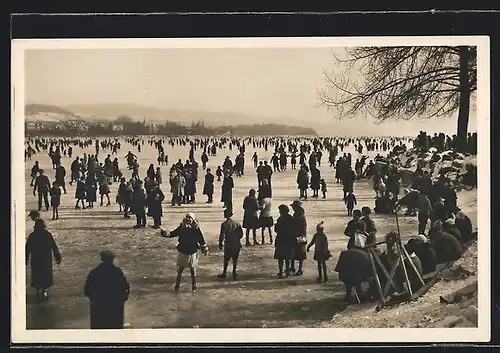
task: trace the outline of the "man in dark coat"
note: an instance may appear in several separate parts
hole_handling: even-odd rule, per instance
[[[305,215],[305,211],[302,206],[302,202],[297,200],[290,205],[294,212],[293,217],[295,224],[294,229],[294,233],[296,240],[295,245],[293,249],[293,255],[291,265],[291,270],[293,274],[295,271],[295,260],[297,260],[299,265],[298,270],[295,274],[297,276],[301,276],[303,273],[303,263],[307,256],[307,223]]]
[[[222,274],[218,275],[218,278],[222,279],[226,279],[227,270],[230,260],[232,260],[233,266],[233,273],[232,271],[233,280],[237,280],[237,274],[236,270],[237,266],[237,262],[241,248],[242,248],[241,241],[243,234],[242,226],[237,222],[232,219],[232,210],[224,210],[224,216],[226,219],[221,225],[219,240],[219,248],[220,250],[224,249],[224,255],[223,270]]]
[[[154,222],[152,227],[156,229],[160,228],[161,224],[161,217],[163,216],[162,207],[162,203],[165,198],[164,194],[160,188],[159,188],[158,184],[155,180],[153,183],[153,190],[149,193],[148,198],[148,215],[152,217]]]
[[[307,171],[306,172],[304,165],[303,167],[302,165],[297,174],[297,179],[298,189],[300,190],[300,194],[299,199],[307,199],[307,190],[309,186],[309,177]]]
[[[34,231],[28,237],[25,248],[25,257],[26,265],[31,264],[31,286],[36,289],[37,298],[41,294],[43,295],[43,299],[47,299],[47,291],[53,284],[53,270],[52,257],[53,255],[58,265],[61,261],[61,256],[56,243],[51,233],[46,230],[45,222],[41,219],[37,218],[34,225]]]
[[[65,185],[66,170],[62,164],[60,164],[56,167],[55,174],[55,180],[58,186],[62,187],[65,195],[67,193]]]
[[[50,187],[50,182],[48,178],[44,173],[44,169],[40,169],[39,174],[36,178],[34,186],[33,195],[34,196],[35,196],[37,191],[38,191],[38,211],[41,211],[42,205],[42,198],[47,211],[49,210],[49,205],[48,194]]]
[[[205,177],[203,190],[203,194],[206,195],[208,199],[206,203],[210,204],[213,203],[214,183],[214,176],[211,172],[211,168],[208,168]]]
[[[224,204],[225,209],[231,210],[232,212],[233,208],[232,191],[234,187],[234,181],[231,175],[231,172],[226,170],[224,173],[224,179],[222,185],[221,200]]]
[[[102,263],[89,272],[84,288],[84,295],[90,299],[90,329],[122,329],[124,324],[124,307],[125,303],[128,299],[130,291],[130,286],[122,270],[113,264],[113,260],[116,255],[111,251],[105,250],[100,253]]]

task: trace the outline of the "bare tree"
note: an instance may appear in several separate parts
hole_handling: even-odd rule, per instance
[[[347,49],[347,58],[333,56],[340,70],[333,72],[325,72],[326,89],[318,91],[319,105],[335,112],[338,119],[357,116],[361,114],[373,116],[378,123],[390,119],[400,119],[425,118],[449,116],[458,111],[457,134],[457,149],[462,150],[466,145],[471,95],[477,90],[477,48],[464,46],[456,47],[359,47]]]

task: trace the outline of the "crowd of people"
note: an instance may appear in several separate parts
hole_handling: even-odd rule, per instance
[[[427,172],[417,167],[404,197],[399,198],[401,183],[398,166],[387,162],[380,154],[406,149],[411,140],[396,138],[228,138],[128,138],[124,140],[140,153],[146,143],[157,150],[157,166],[151,163],[142,179],[139,170],[139,158],[130,151],[124,156],[131,176],[128,180],[119,166],[118,154],[122,147],[117,139],[28,139],[25,154],[26,161],[41,153],[48,152],[55,175],[53,183],[36,160],[31,171],[33,195],[38,197],[38,210],[29,213],[35,224],[26,244],[26,262],[30,259],[32,272],[31,284],[45,300],[48,296],[47,290],[52,286],[52,256],[61,263],[61,256],[54,239],[40,215],[44,205],[47,212],[52,206],[54,220],[59,219],[59,207],[63,195],[67,194],[65,169],[62,163],[63,158],[73,159],[74,149],[95,146],[95,154],[77,156],[71,161],[69,186],[75,184],[75,209],[93,208],[99,192],[101,207],[111,206],[110,184],[119,183],[115,200],[124,219],[136,215],[135,228],[145,228],[149,216],[153,221],[152,227],[160,230],[161,236],[178,239],[177,275],[174,289],[178,292],[184,269],[190,269],[192,291],[196,290],[196,268],[199,250],[205,254],[209,252],[200,224],[193,213],[188,213],[177,228],[171,231],[162,228],[163,204],[166,199],[161,167],[168,164],[167,148],[178,146],[188,149],[188,159],[183,163],[181,158],[169,168],[168,183],[172,207],[196,202],[199,167],[194,152],[200,154],[201,167],[204,171],[203,192],[209,204],[213,203],[216,183],[220,183],[220,192],[224,215],[219,234],[219,247],[223,252],[223,269],[219,279],[225,279],[231,261],[233,281],[238,279],[237,266],[243,238],[246,246],[266,244],[266,235],[274,247],[274,258],[277,262],[278,278],[303,275],[308,252],[314,245],[314,259],[317,263],[318,282],[328,282],[327,261],[332,257],[322,221],[316,225],[314,235],[308,241],[306,213],[302,202],[308,199],[308,189],[312,190],[311,198],[327,198],[327,184],[320,171],[323,153],[328,154],[329,168],[335,168],[335,182],[342,184],[343,195],[338,196],[345,203],[348,216],[353,218],[347,224],[344,234],[348,237],[347,249],[341,252],[335,269],[346,288],[346,301],[350,303],[363,297],[362,292],[370,299],[374,296],[373,274],[367,249],[380,247],[381,237],[388,247],[380,253],[387,272],[397,257],[393,241],[394,233],[380,236],[371,215],[371,207],[365,205],[359,209],[354,190],[355,183],[361,179],[371,179],[376,194],[374,212],[390,214],[405,206],[408,215],[418,217],[418,229],[405,246],[421,276],[433,272],[438,264],[459,259],[466,245],[474,236],[471,220],[457,207],[457,195],[444,174],[434,183]],[[122,271],[113,264],[114,252],[102,251],[102,263],[88,275],[84,293],[91,300],[91,328],[113,328],[123,326],[123,304],[128,298],[130,287]],[[256,187],[249,190],[241,205],[244,216],[241,224],[233,218],[233,191],[238,179],[245,175],[245,154],[248,147],[274,151],[270,160],[261,161],[256,151],[250,159],[257,175]],[[272,216],[273,175],[288,171],[288,161],[297,174],[298,199],[291,203],[278,205],[279,216],[275,221]],[[415,147],[432,146],[452,146],[454,140],[440,137],[429,138],[421,133],[413,142]],[[234,161],[228,155],[214,173],[206,165],[222,150],[239,151]],[[343,152],[350,145],[361,156],[353,162],[352,154]],[[372,161],[364,154],[363,150],[380,152]],[[101,150],[109,151],[103,162],[99,162]],[[402,275],[396,274],[396,287],[401,287]],[[361,290],[362,282],[371,283],[370,290]],[[107,305],[111,300],[122,305]],[[110,313],[108,318],[101,313],[106,310]],[[470,138],[473,147],[475,137],[474,133]],[[260,243],[256,234],[260,228]]]

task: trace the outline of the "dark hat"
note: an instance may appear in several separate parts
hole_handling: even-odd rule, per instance
[[[371,210],[370,207],[366,206],[363,206],[361,210],[363,214],[369,215],[371,214]]]
[[[296,200],[289,206],[294,207],[302,207],[302,202],[298,200]]]
[[[284,213],[289,213],[289,207],[286,205],[282,204],[277,208],[281,211],[286,212]]]
[[[40,218],[39,218],[35,220],[34,227],[35,230],[40,229],[45,229],[46,227],[44,220]]]
[[[28,216],[31,217],[40,217],[40,212],[36,210],[32,210],[32,212],[31,210]]]
[[[104,250],[100,252],[100,257],[102,261],[111,260],[115,258],[116,256],[116,255],[113,251],[109,250]]]

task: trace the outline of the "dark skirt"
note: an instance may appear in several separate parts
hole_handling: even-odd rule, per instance
[[[279,260],[287,260],[292,259],[293,255],[293,248],[291,247],[280,246],[275,248],[274,257],[274,259]]]
[[[314,256],[314,260],[317,261],[326,261],[332,257],[330,252],[328,250],[326,251],[321,251],[323,252],[315,251]]]
[[[88,202],[96,202],[97,198],[97,196],[96,189],[92,189],[87,192],[86,198]]]
[[[75,194],[75,199],[82,200],[86,199],[86,194],[85,190],[78,190]]]
[[[58,198],[51,198],[51,207],[55,207],[53,208],[59,207],[60,203],[60,199]]]
[[[274,220],[272,216],[268,216],[270,217],[260,217],[259,220],[259,224],[260,228],[264,228],[271,227],[274,225]]]
[[[257,216],[253,215],[244,215],[242,227],[246,229],[258,229],[259,227],[259,220]]]
[[[295,244],[293,248],[293,260],[303,260],[307,259],[307,257],[306,244]]]

